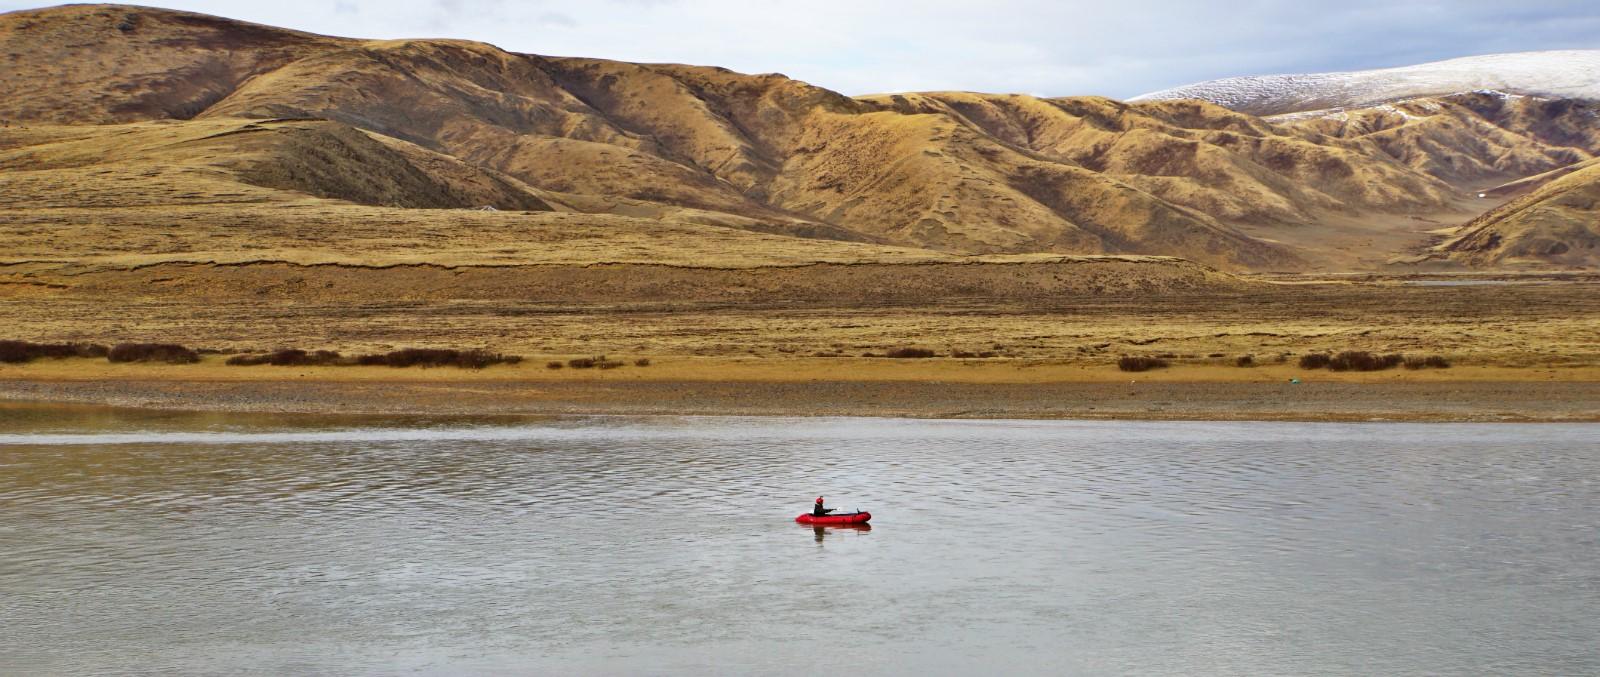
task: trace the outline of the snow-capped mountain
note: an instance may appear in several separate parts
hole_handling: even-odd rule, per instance
[[[1257,115],[1271,115],[1334,108],[1362,107],[1398,100],[1484,90],[1539,97],[1600,99],[1600,50],[1561,50],[1474,56],[1404,67],[1364,71],[1224,78],[1141,95],[1130,100],[1204,99],[1234,110]]]

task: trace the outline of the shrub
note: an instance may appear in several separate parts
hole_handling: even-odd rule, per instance
[[[461,368],[479,369],[498,364],[506,364],[511,365],[521,363],[523,358],[519,356],[494,353],[478,350],[460,351],[449,364]]]
[[[1331,361],[1331,356],[1321,353],[1315,353],[1302,356],[1299,361],[1300,368],[1305,369],[1320,369],[1328,366]]]
[[[58,359],[72,357],[106,357],[109,351],[105,345],[80,343],[62,344],[43,344],[11,340],[0,340],[0,363],[24,363],[41,358],[51,358]]]
[[[559,361],[551,361],[546,364],[546,369],[557,370],[562,369],[565,365]]]
[[[1403,356],[1398,354],[1390,354],[1378,356],[1366,351],[1344,351],[1332,357],[1327,366],[1331,371],[1379,371],[1395,367],[1404,361]]]
[[[1255,367],[1255,360],[1253,355],[1242,355],[1237,358],[1235,362],[1237,367]]]
[[[576,369],[586,369],[593,368],[597,365],[597,360],[593,358],[576,358],[568,361],[567,366]]]
[[[1123,371],[1128,372],[1141,372],[1159,368],[1165,368],[1170,365],[1165,359],[1154,357],[1132,356],[1123,356],[1118,361],[1118,368]]]
[[[929,349],[905,347],[888,350],[885,356],[891,358],[931,358],[936,356],[935,352]]]
[[[577,369],[587,369],[591,368],[606,369],[613,369],[624,366],[624,362],[611,360],[604,355],[592,357],[572,359],[567,362],[567,366]]]
[[[345,359],[338,352],[323,350],[312,352],[296,349],[283,349],[270,353],[255,355],[242,355],[231,357],[224,363],[231,366],[253,366],[265,364],[275,366],[342,366],[355,363],[355,361]]]
[[[0,342],[0,363],[23,363],[33,360],[35,356],[30,349],[30,344],[20,341],[7,340]]]
[[[442,366],[454,363],[460,356],[460,352],[444,349],[430,349],[408,348],[390,352],[384,355],[385,362],[389,367],[404,368],[415,366]]]
[[[373,366],[388,366],[396,368],[403,368],[415,366],[428,367],[452,367],[478,369],[497,364],[517,364],[523,360],[520,356],[500,354],[479,350],[428,349],[408,348],[383,354],[363,355],[356,357],[353,361],[356,365]],[[351,361],[343,361],[344,365]]]
[[[178,344],[146,343],[123,343],[112,347],[107,354],[107,359],[114,363],[153,362],[161,362],[171,364],[185,364],[198,362],[200,358],[198,352]]]
[[[647,367],[651,365],[651,360],[647,358],[641,358],[634,361],[634,366],[641,367]]]
[[[1448,368],[1452,365],[1448,360],[1441,356],[1435,355],[1423,357],[1419,356],[1413,357],[1407,357],[1404,361],[1404,367],[1409,370],[1416,370],[1426,368]]]
[[[299,366],[307,364],[310,360],[310,355],[304,350],[293,349],[277,351],[266,356],[267,363],[274,366]]]

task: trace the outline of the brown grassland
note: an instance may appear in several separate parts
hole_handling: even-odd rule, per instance
[[[186,408],[487,413],[702,413],[867,414],[936,416],[1489,420],[1600,420],[1600,299],[1593,280],[1527,281],[1481,286],[1413,286],[1393,281],[1290,283],[1257,281],[1230,288],[1153,295],[1045,296],[1001,302],[991,298],[872,301],[864,297],[808,298],[798,283],[759,299],[726,300],[725,270],[707,270],[709,297],[606,303],[561,301],[559,284],[507,286],[550,294],[544,298],[363,301],[260,297],[232,300],[149,297],[110,304],[51,288],[0,304],[4,322],[21,338],[177,341],[219,351],[259,352],[284,347],[374,352],[408,345],[482,347],[526,356],[523,364],[474,370],[367,367],[226,367],[216,354],[195,365],[119,365],[79,358],[0,366],[0,396]],[[1348,349],[1448,357],[1452,368],[1343,373],[1300,369],[1295,356]],[[602,353],[626,364],[611,370],[546,369],[544,363]],[[1127,375],[1114,366],[1120,355],[1169,356],[1172,368]],[[923,347],[939,355],[930,359],[871,358],[901,347]],[[311,288],[320,273],[351,274],[346,268],[297,268]],[[363,270],[362,275],[409,275],[418,270]],[[1252,355],[1254,366],[1236,366],[1240,355]]]
[[[114,6],[75,6],[0,15],[0,122],[0,339],[55,344],[177,344],[203,352],[198,364],[123,364],[78,357],[0,365],[0,398],[192,408],[362,412],[875,414],[923,416],[1489,420],[1600,420],[1600,237],[1593,228],[1597,104],[1460,94],[1340,117],[1258,118],[1200,102],[1128,104],[1095,97],[1052,98],[949,92],[848,97],[778,75],[744,75],[716,68],[518,55],[467,41],[371,41],[315,36],[181,12]],[[410,348],[462,350],[524,358],[484,369],[226,365],[228,357],[294,349],[369,356]],[[1347,351],[1406,356],[1423,368],[1357,372],[1300,369],[1300,356]],[[1120,357],[1160,359],[1170,366],[1132,374],[1117,370]],[[606,369],[563,366],[603,355]]]

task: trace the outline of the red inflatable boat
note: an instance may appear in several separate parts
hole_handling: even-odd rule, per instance
[[[867,523],[871,518],[870,512],[860,511],[862,512],[832,514],[819,517],[806,512],[794,518],[796,522],[802,524],[825,525],[846,525]]]

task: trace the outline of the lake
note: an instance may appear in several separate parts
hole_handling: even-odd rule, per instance
[[[0,404],[0,673],[9,674],[941,674],[1580,674],[1600,671],[1600,425],[963,421],[783,418],[398,419],[158,413]],[[837,508],[873,511],[871,529],[813,529],[791,521],[821,493]]]

